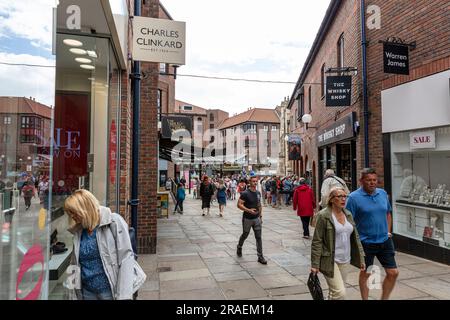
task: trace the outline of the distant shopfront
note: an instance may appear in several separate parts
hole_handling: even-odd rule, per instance
[[[326,169],[333,169],[337,175],[343,179],[350,190],[355,190],[357,186],[356,159],[356,132],[355,128],[356,118],[356,113],[354,112],[335,122],[330,126],[317,132],[317,145],[319,149],[319,185],[322,184]]]
[[[391,157],[385,157],[385,175],[390,181],[388,185],[392,195],[394,239],[399,250],[443,263],[450,264],[450,113],[449,70],[386,90],[382,92],[383,130],[385,137],[385,150],[389,150]]]

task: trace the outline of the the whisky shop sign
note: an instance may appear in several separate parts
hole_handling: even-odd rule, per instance
[[[349,106],[351,105],[352,85],[352,76],[328,76],[326,80],[326,107],[336,107]]]
[[[341,141],[355,137],[355,128],[356,114],[357,113],[353,112],[345,117],[337,121],[332,125],[323,130],[319,131],[319,135],[317,137],[317,143],[318,147],[320,147]]]

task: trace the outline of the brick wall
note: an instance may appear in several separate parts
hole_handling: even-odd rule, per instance
[[[139,175],[139,194],[140,204],[138,208],[138,249],[139,253],[156,253],[157,233],[157,216],[156,212],[157,192],[158,162],[158,152],[157,147],[158,143],[157,100],[159,73],[159,63],[141,63],[142,72],[149,75],[141,80],[141,99],[140,122]],[[142,5],[142,16],[159,18],[159,0],[151,0]]]
[[[375,168],[379,174],[380,185],[384,187],[384,162],[381,120],[381,90],[395,86],[446,70],[450,69],[450,2],[446,0],[374,0],[366,2],[366,6],[373,5],[379,6],[381,10],[381,30],[367,30],[367,40],[369,44],[367,50],[369,105],[369,150],[370,166]],[[319,83],[321,78],[321,67],[325,62],[326,68],[336,66],[337,56],[337,42],[340,36],[344,31],[345,43],[344,66],[358,67],[358,76],[353,76],[353,87],[352,106],[344,108],[326,108],[320,93],[320,85],[312,84],[312,110],[313,122],[311,126],[325,128],[341,117],[353,111],[357,112],[357,117],[361,125],[360,132],[357,138],[357,171],[364,167],[364,134],[362,90],[362,72],[360,20],[359,1],[347,0],[343,1],[306,77],[305,83]],[[417,49],[410,51],[410,76],[400,76],[384,74],[383,67],[383,45],[378,40],[386,40],[391,36],[399,37],[406,42],[417,41]],[[303,166],[306,166],[306,156],[308,156],[311,168],[313,163],[318,164],[318,158],[316,142],[317,136],[315,129],[310,129],[304,134],[304,129],[294,124],[297,118],[297,103],[295,102],[291,110],[291,132],[301,133],[304,137],[302,149]],[[305,84],[305,112],[309,113],[309,98],[308,93],[309,85]],[[300,163],[297,162],[292,165],[296,168]]]

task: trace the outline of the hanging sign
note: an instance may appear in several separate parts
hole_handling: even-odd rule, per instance
[[[390,43],[384,43],[383,55],[384,57],[384,73],[396,74],[405,75],[409,75],[409,50],[408,46]]]
[[[132,51],[133,60],[140,61],[166,63],[181,65],[185,65],[185,36],[186,32],[185,22],[180,22],[164,19],[159,19],[136,16],[133,19],[133,53]]]
[[[352,76],[328,76],[326,82],[326,107],[336,107],[349,106],[351,105],[352,83]]]

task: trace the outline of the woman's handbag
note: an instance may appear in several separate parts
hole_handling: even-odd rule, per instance
[[[324,300],[323,294],[319,279],[316,273],[312,272],[311,272],[308,280],[307,285],[311,294],[313,298],[313,300]]]

